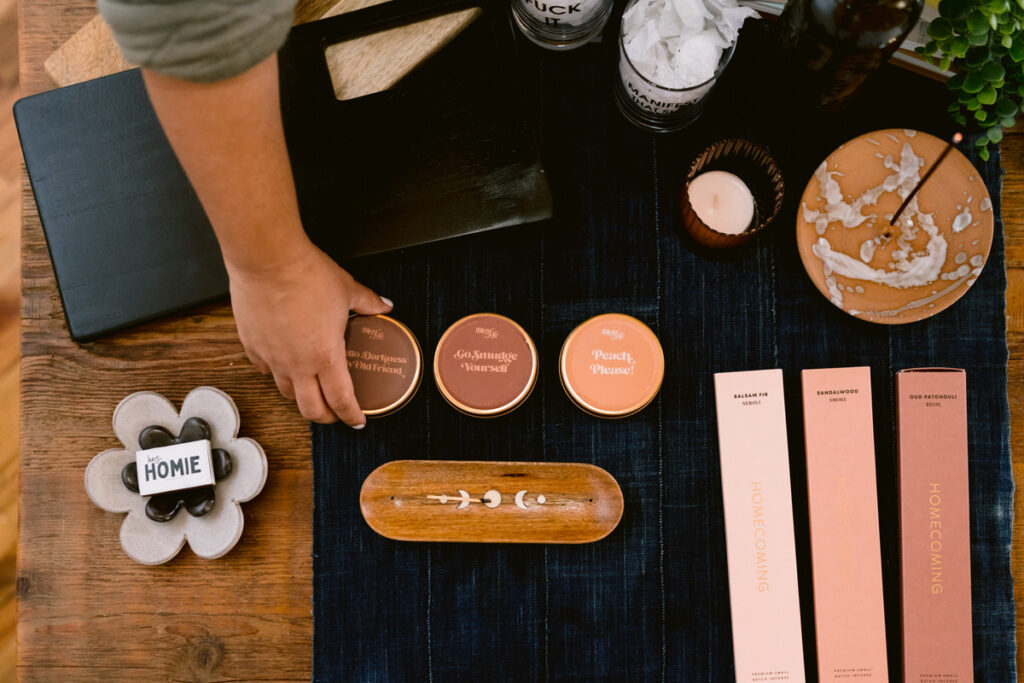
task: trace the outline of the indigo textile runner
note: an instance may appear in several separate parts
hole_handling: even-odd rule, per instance
[[[787,105],[784,85],[770,83],[758,22],[747,22],[737,55],[703,119],[679,135],[651,136],[626,123],[612,100],[616,27],[610,25],[602,44],[559,55],[524,46],[519,59],[533,86],[529,93],[555,203],[554,220],[348,263],[356,277],[397,303],[393,315],[412,328],[423,346],[427,372],[417,396],[404,409],[357,432],[343,426],[314,426],[314,678],[318,681],[673,681],[722,683],[733,680],[729,603],[712,372],[780,367],[785,374],[807,672],[816,680],[799,371],[810,367],[871,366],[891,680],[899,680],[899,561],[893,389],[896,370],[937,365],[966,368],[968,382],[974,634],[976,681],[1015,681],[1014,611],[1010,565],[1012,488],[1006,391],[1005,278],[1001,220],[984,273],[961,301],[928,321],[893,327],[862,322],[841,312],[816,291],[800,264],[794,237],[796,203],[815,166],[840,143],[860,133],[883,127],[916,128],[948,137],[943,88],[897,69],[879,75],[857,108],[839,117],[819,116]],[[361,518],[358,500],[362,481],[376,467],[395,458],[590,462],[617,478],[626,502],[620,526],[605,540],[583,546],[428,544],[389,541],[375,534]],[[708,143],[737,134],[767,145],[784,169],[788,200],[784,213],[767,233],[737,252],[709,255],[682,238],[677,199],[689,161]],[[638,317],[655,331],[665,349],[667,372],[659,397],[640,414],[621,420],[599,420],[574,407],[559,385],[557,362],[561,343],[577,324],[595,314],[618,311]],[[434,385],[429,366],[440,334],[456,319],[480,311],[499,312],[519,322],[535,338],[542,362],[537,386],[526,404],[503,418],[475,419],[449,408]],[[999,152],[986,164],[975,161],[1000,215]]]

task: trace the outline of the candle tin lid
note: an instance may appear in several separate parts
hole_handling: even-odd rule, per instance
[[[584,410],[600,417],[616,418],[629,416],[641,410],[653,400],[661,386],[664,375],[664,354],[659,341],[651,329],[638,319],[624,314],[611,313],[597,316],[585,321],[570,333],[562,347],[559,363],[560,377],[565,390],[572,400]]]
[[[369,316],[354,316],[349,318],[345,333],[347,363],[356,398],[364,414],[368,416],[382,416],[393,412],[404,406],[416,393],[423,373],[422,353],[417,339],[406,326],[394,319],[384,315]]]
[[[452,324],[439,340],[434,359],[434,374],[437,385],[445,399],[458,410],[474,416],[493,417],[509,412],[525,401],[534,387],[538,371],[538,355],[533,341],[522,327],[507,317],[491,313],[481,313],[465,317]]]

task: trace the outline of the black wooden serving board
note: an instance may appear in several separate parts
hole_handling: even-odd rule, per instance
[[[314,241],[337,261],[550,217],[551,199],[527,117],[520,113],[520,98],[511,63],[515,43],[503,8],[489,8],[457,38],[391,90],[345,102],[335,100],[323,52],[327,45],[471,6],[462,0],[427,4],[406,0],[392,2],[294,28],[280,56],[282,110],[304,225]],[[24,98],[15,104],[15,119],[72,339],[81,341],[226,295],[228,283],[219,249],[207,219],[154,114],[138,69]]]

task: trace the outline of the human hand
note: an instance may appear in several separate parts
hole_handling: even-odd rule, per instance
[[[350,310],[367,316],[391,311],[392,303],[358,282],[324,253],[310,243],[298,249],[298,254],[282,265],[254,270],[227,265],[232,305],[239,337],[251,362],[260,372],[272,374],[279,390],[286,397],[294,400],[304,418],[319,423],[332,423],[340,419],[357,430],[363,428],[366,420],[357,403],[347,365],[344,334]]]

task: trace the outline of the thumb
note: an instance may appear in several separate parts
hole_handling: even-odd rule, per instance
[[[367,287],[354,281],[351,304],[351,310],[362,315],[374,315],[388,312],[393,308],[393,304],[390,300],[380,296]]]

